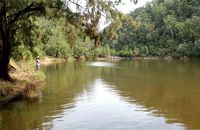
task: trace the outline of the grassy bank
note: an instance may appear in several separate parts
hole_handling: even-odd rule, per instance
[[[35,64],[33,60],[27,61],[16,62],[13,60],[11,60],[10,63],[11,66],[13,66],[11,70],[10,71],[10,75],[14,80],[14,82],[12,82],[0,81],[0,105],[6,104],[7,103],[15,99],[25,99],[30,98],[37,97],[41,94],[42,88],[41,86],[44,84],[45,75],[43,72],[35,70]]]

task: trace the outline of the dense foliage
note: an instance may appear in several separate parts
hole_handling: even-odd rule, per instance
[[[117,5],[122,1],[112,1],[86,0],[84,4],[80,2],[71,0],[62,1],[58,0],[45,0],[29,1],[25,0],[21,1],[20,0],[8,1],[4,0],[0,3],[2,12],[3,12],[4,6],[9,16],[5,21],[7,21],[9,25],[1,25],[4,26],[10,26],[10,30],[11,32],[9,40],[11,41],[12,46],[11,55],[14,59],[18,60],[25,59],[29,59],[33,57],[45,55],[50,55],[58,57],[72,57],[79,58],[82,56],[89,58],[100,56],[104,57],[109,56],[111,52],[108,53],[104,51],[108,46],[95,50],[95,48],[101,44],[102,38],[101,32],[98,30],[100,17],[106,18],[106,21],[115,24],[115,25],[120,24],[120,20],[126,18],[122,15],[115,9],[115,5]],[[110,30],[111,33],[113,33],[117,27],[113,26]],[[72,11],[74,7],[76,7],[76,11]],[[133,0],[133,2],[137,3],[137,1]],[[12,26],[9,24],[13,22]],[[0,36],[0,41],[2,39]]]
[[[111,48],[114,48],[119,56],[159,56],[161,57],[170,56],[178,58],[183,57],[194,57],[199,58],[200,56],[200,1],[198,0],[154,0],[151,2],[146,4],[146,6],[137,9],[129,14],[132,18],[138,22],[137,27],[132,27],[124,23],[121,28],[117,32],[119,38],[107,39],[104,41],[109,44]]]
[[[14,47],[13,48],[12,55],[16,60],[20,60],[20,58],[25,59],[30,59],[31,57],[42,56],[46,55],[58,57],[62,57],[66,58],[71,57],[80,58],[80,57],[85,55],[86,51],[90,51],[93,46],[93,40],[90,39],[81,32],[81,29],[69,23],[67,23],[63,20],[61,19],[57,19],[51,20],[44,17],[39,17],[35,19],[33,24],[35,27],[29,30],[31,34],[28,38],[27,36],[23,38],[21,36],[23,32],[24,31],[18,30],[17,33],[18,35],[15,36],[15,43],[20,42]],[[78,48],[82,52],[77,52]]]
[[[23,59],[29,59],[36,56],[45,54],[49,55],[66,57],[73,56],[76,58],[81,58],[81,56],[85,56],[87,58],[91,57],[95,54],[93,49],[97,47],[102,43],[102,35],[98,28],[99,22],[102,16],[105,18],[108,23],[113,23],[113,24],[123,18],[121,14],[115,7],[122,1],[120,0],[108,0],[104,1],[100,0],[87,0],[83,1],[71,0],[1,0],[0,3],[0,79],[8,80],[12,80],[8,72],[8,66],[11,56],[18,60]],[[92,49],[91,44],[95,45]],[[133,2],[137,2],[137,0],[132,0]],[[87,45],[83,44],[87,42]],[[112,30],[115,28],[111,28]]]

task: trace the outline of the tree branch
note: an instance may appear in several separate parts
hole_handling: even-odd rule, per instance
[[[26,19],[30,17],[31,16],[33,16],[36,12],[37,11],[41,11],[43,10],[43,6],[42,3],[40,3],[34,4],[32,1],[32,3],[23,9],[19,11],[18,12],[13,14],[9,16],[6,16],[12,18],[9,21],[7,30],[9,31],[7,32],[11,34],[11,37],[17,30],[21,28],[22,27],[17,26],[17,24],[14,24],[18,21],[21,21]],[[16,28],[12,28],[14,27],[16,26]]]
[[[24,14],[31,12],[37,11],[41,11],[42,9],[42,7],[37,6],[39,7],[33,7],[34,5],[34,3],[31,3],[31,4],[22,10],[18,12],[13,15],[14,17],[9,23],[9,27],[13,26],[11,25],[13,24],[17,21],[21,19],[19,18]]]

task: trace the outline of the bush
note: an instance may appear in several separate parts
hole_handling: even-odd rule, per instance
[[[135,47],[133,50],[133,56],[139,56],[139,48]]]
[[[26,56],[26,60],[30,60],[33,59],[32,53],[28,50],[27,49]]]
[[[116,54],[116,53],[115,49],[111,49],[111,56],[115,56]]]
[[[47,55],[58,57],[66,57],[64,58],[69,57],[72,55],[72,51],[69,45],[67,44],[69,43],[63,42],[59,41],[61,42],[57,42],[46,44],[44,47],[44,51],[45,51]]]
[[[142,46],[144,47],[140,47],[139,51],[140,49],[140,54],[141,56],[145,56],[149,55],[149,50],[147,46]]]
[[[95,54],[95,51],[93,50],[89,50],[85,52],[85,58],[88,60],[90,60],[97,57]]]
[[[179,53],[176,52],[172,54],[173,59],[174,58],[177,58],[178,59],[182,57],[183,56]]]
[[[132,52],[132,55],[130,51],[119,51],[117,54],[118,56],[123,57],[132,57],[133,53]]]
[[[195,42],[193,49],[193,55],[198,58],[200,57],[200,40],[199,40]]]
[[[81,56],[84,56],[85,52],[84,50],[86,50],[82,48],[84,47],[75,47],[73,50],[73,57],[77,59],[80,59]]]
[[[31,60],[33,58],[32,54],[29,49],[24,46],[25,45],[21,45],[17,47],[16,47],[12,53],[12,58],[13,58],[17,61],[26,59],[27,60]]]
[[[42,50],[38,49],[37,47],[33,47],[32,52],[32,53],[34,57],[38,56],[42,56],[43,53]]]

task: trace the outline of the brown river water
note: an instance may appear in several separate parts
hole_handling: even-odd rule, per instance
[[[46,85],[44,89],[43,96],[39,99],[19,101],[13,102],[0,109],[0,130],[25,130],[34,129],[38,130],[42,129],[65,130],[187,130],[200,129],[200,61],[183,61],[141,60],[135,60],[133,61],[97,62],[76,62],[55,64],[47,67],[43,67],[43,70],[46,74]]]

